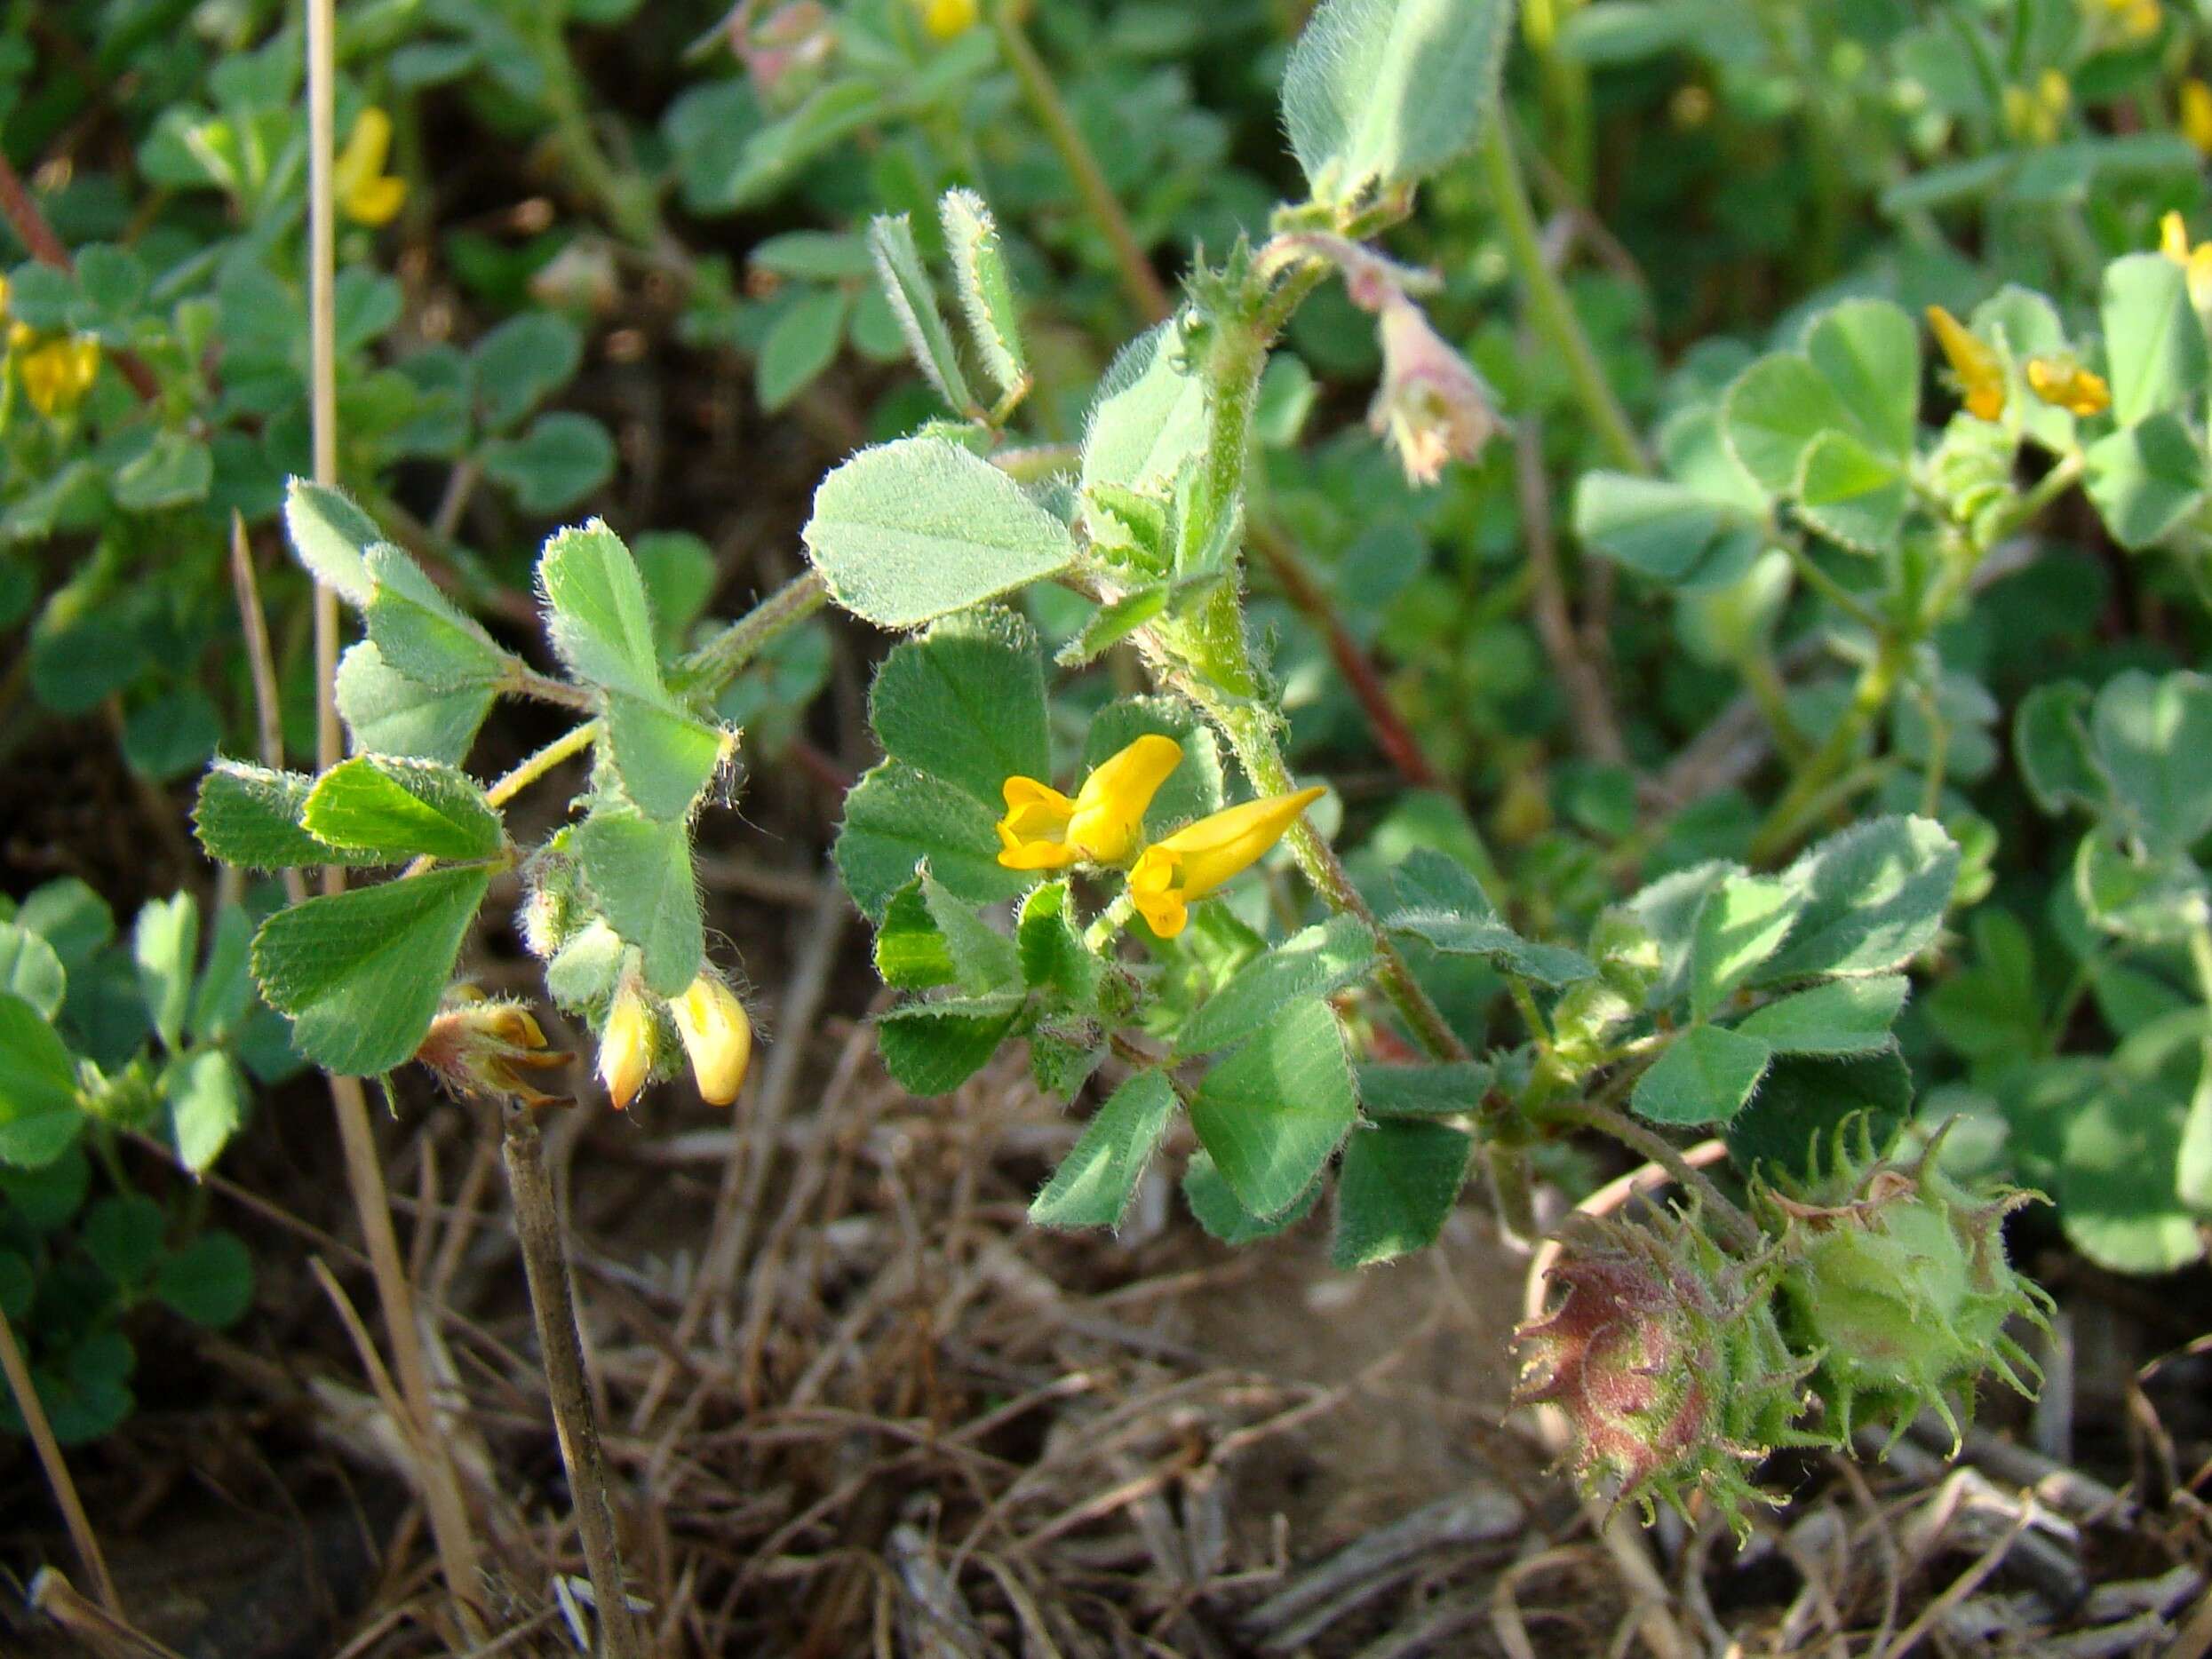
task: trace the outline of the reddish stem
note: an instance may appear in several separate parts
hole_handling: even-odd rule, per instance
[[[1446,783],[1390,699],[1376,664],[1345,626],[1333,603],[1286,541],[1272,528],[1254,524],[1249,539],[1267,560],[1287,600],[1321,631],[1331,655],[1365,715],[1378,745],[1404,780],[1414,788],[1443,790]]]

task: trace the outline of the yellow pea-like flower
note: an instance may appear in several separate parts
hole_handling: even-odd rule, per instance
[[[349,218],[371,228],[388,223],[398,212],[406,194],[406,181],[384,171],[394,132],[391,119],[383,109],[370,105],[361,112],[333,163],[333,181],[338,202]]]
[[[617,994],[601,1033],[596,1068],[616,1109],[625,1109],[644,1087],[652,1069],[653,1016],[642,994],[627,983]]]
[[[1182,759],[1181,745],[1164,736],[1148,733],[1094,767],[1072,799],[1039,781],[1017,774],[1006,780],[1001,790],[1008,811],[995,827],[1002,846],[997,861],[1004,867],[1018,869],[1061,869],[1085,861],[1105,864],[1123,864],[1136,850],[1142,839],[1143,816],[1156,793]]]
[[[2184,269],[2191,302],[2200,310],[2212,310],[2212,242],[2192,246],[2185,221],[2179,211],[2168,211],[2160,220],[2160,252]]]
[[[699,1093],[710,1104],[725,1107],[736,1101],[749,1067],[752,1044],[752,1027],[741,999],[720,980],[703,973],[671,1004],[672,1013],[688,1057]]]
[[[456,987],[450,1004],[436,1014],[415,1056],[456,1094],[473,1099],[517,1100],[534,1108],[559,1103],[562,1097],[545,1092],[529,1074],[556,1071],[567,1066],[572,1056],[550,1047],[533,1013],[517,1002],[486,998],[473,987]]]
[[[980,19],[980,0],[919,0],[924,31],[934,39],[943,41],[954,38],[974,27]]]
[[[1308,806],[1326,792],[1318,785],[1241,805],[1203,818],[1145,849],[1139,856],[1128,877],[1128,892],[1136,909],[1157,934],[1172,938],[1186,926],[1189,905],[1213,893],[1273,848]]]
[[[100,361],[100,346],[96,338],[84,337],[54,339],[24,353],[20,366],[26,394],[38,413],[51,417],[67,414],[76,408],[96,382]],[[12,337],[12,344],[23,344]]]
[[[1942,306],[1930,306],[1926,314],[1938,345],[1955,376],[1967,411],[1977,418],[1993,422],[2001,417],[2006,393],[2004,364],[1997,353],[1969,330]]]
[[[2112,393],[2105,378],[2068,356],[2031,358],[2025,365],[2025,377],[2031,391],[2042,401],[2064,409],[2080,417],[2101,414],[2110,407]]]
[[[2181,85],[2178,97],[2179,128],[2185,139],[2202,154],[2212,157],[2212,87],[2200,78],[2192,77]]]

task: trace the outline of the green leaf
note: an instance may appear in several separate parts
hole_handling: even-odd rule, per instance
[[[1910,499],[1910,480],[1897,464],[1875,453],[1851,434],[1833,431],[1818,433],[1802,452],[1795,491],[1801,513],[1823,536],[1852,552],[1873,555],[1893,546],[1903,526]]]
[[[1137,1185],[1179,1103],[1166,1076],[1154,1069],[1134,1072],[1103,1104],[1030,1207],[1029,1218],[1036,1225],[1055,1228],[1118,1227]]]
[[[636,537],[631,551],[646,588],[660,647],[669,651],[680,650],[712,596],[720,576],[713,552],[701,538],[687,531],[647,532]]]
[[[1728,875],[1711,891],[1699,909],[1690,955],[1690,996],[1692,1015],[1701,1020],[1709,1015],[1783,945],[1807,900],[1803,890],[1785,880],[1739,872]]]
[[[1579,479],[1574,497],[1573,525],[1576,535],[1590,548],[1654,582],[1671,586],[1689,580],[1705,563],[1722,531],[1739,518],[1726,504],[1717,502],[1680,483],[1616,472],[1590,472]]]
[[[583,875],[602,914],[625,941],[641,950],[646,988],[664,997],[679,995],[696,979],[704,957],[704,928],[688,832],[682,822],[654,821],[621,804],[602,798],[572,833]]]
[[[1067,880],[1046,882],[1031,891],[1022,902],[1015,933],[1022,980],[1032,989],[1043,989],[1064,1009],[1086,1012],[1095,1005],[1104,969],[1099,957],[1083,941],[1075,925],[1072,894]]]
[[[1803,356],[1786,353],[1764,356],[1747,369],[1727,390],[1722,404],[1722,435],[1727,449],[1746,473],[1770,494],[1783,495],[1795,488],[1806,450],[1823,432],[1850,426],[1850,417],[1827,379]]]
[[[1086,774],[1144,734],[1166,736],[1182,748],[1182,758],[1147,807],[1145,821],[1149,839],[1157,839],[1173,829],[1221,809],[1226,803],[1226,783],[1219,744],[1213,730],[1188,702],[1179,698],[1150,696],[1123,699],[1109,704],[1092,717],[1086,736],[1082,766]]]
[[[1782,877],[1806,895],[1805,907],[1788,941],[1756,974],[1753,983],[1769,985],[1800,977],[1879,973],[1898,968],[1933,941],[1956,882],[1961,851],[1939,824],[1921,817],[1891,817],[1863,823],[1820,843],[1798,859]]]
[[[1651,1122],[1679,1125],[1699,1125],[1727,1122],[1741,1110],[1757,1087],[1772,1057],[1772,1049],[1757,1039],[1716,1027],[1697,1025],[1683,1032],[1638,1079],[1631,1097],[1635,1111]]]
[[[1778,1053],[1839,1056],[1880,1052],[1894,1045],[1891,1026],[1906,999],[1910,984],[1902,974],[1834,980],[1778,999],[1756,1010],[1734,1028],[1740,1035],[1759,1040]]]
[[[1342,207],[1376,191],[1415,181],[1471,150],[1495,107],[1507,28],[1514,9],[1503,0],[1324,0],[1295,43],[1285,72],[1282,107],[1291,146],[1317,201]]]
[[[1066,525],[1038,505],[1005,472],[962,448],[940,439],[919,436],[863,450],[831,472],[818,488],[803,536],[810,557],[839,604],[881,627],[903,630],[991,599],[1063,569],[1078,554]]]
[[[1003,808],[1003,783],[1014,774],[1049,782],[1051,763],[1041,650],[1030,624],[1014,612],[992,607],[939,621],[920,636],[902,641],[888,654],[870,691],[870,719],[889,758],[959,786],[997,815]]]
[[[536,405],[574,377],[582,361],[583,338],[576,325],[556,312],[533,310],[496,326],[478,340],[470,353],[477,401],[482,409],[486,430],[497,433],[515,425]]]
[[[877,1022],[879,1045],[889,1075],[903,1089],[923,1097],[950,1093],[986,1064],[1014,1028],[1025,1008],[1025,998],[1020,993],[1001,993],[975,997],[904,1004],[881,1016]]]
[[[73,1147],[61,1156],[36,1170],[20,1170],[0,1166],[0,1195],[22,1226],[41,1236],[52,1234],[76,1218],[91,1188],[90,1162],[81,1147]]]
[[[2087,448],[2083,488],[2118,543],[2133,552],[2154,544],[2201,507],[2212,479],[2201,446],[2179,412],[2165,410],[2106,435]]]
[[[1285,1004],[1299,999],[1325,998],[1366,975],[1376,960],[1374,941],[1365,925],[1352,917],[1337,917],[1291,937],[1247,963],[1186,1020],[1174,1038],[1178,1053],[1193,1056],[1229,1047],[1265,1026]]]
[[[1079,667],[1093,661],[1167,610],[1174,591],[1166,583],[1130,591],[1095,610],[1077,635],[1055,652],[1054,662],[1062,667]]]
[[[370,548],[364,564],[373,584],[363,610],[368,631],[386,665],[434,691],[448,692],[500,680],[512,664],[509,657],[478,623],[459,611],[407,554],[389,544]]]
[[[2125,429],[2159,411],[2177,408],[2205,389],[2208,352],[2204,329],[2189,297],[2185,273],[2180,265],[2159,253],[2124,256],[2105,266],[2101,308],[2114,422]]]
[[[1576,950],[1527,941],[1505,925],[1473,876],[1444,854],[1422,847],[1405,858],[1396,877],[1400,909],[1386,920],[1389,931],[1415,937],[1446,955],[1476,957],[1502,970],[1547,986],[1558,987],[1595,976],[1596,967]]]
[[[253,948],[254,974],[269,1005],[293,1017],[293,1042],[299,1052],[325,1069],[343,1075],[372,1075],[394,1069],[411,1057],[429,1027],[452,972],[455,957],[489,885],[490,870],[478,866],[433,870],[424,875],[306,901],[269,917],[258,933]]]
[[[223,1329],[235,1323],[252,1306],[254,1273],[251,1253],[243,1241],[227,1231],[211,1228],[162,1260],[155,1282],[155,1293],[167,1307],[189,1322],[209,1329]]]
[[[2129,822],[2154,853],[2181,854],[2212,830],[2212,679],[2184,671],[2157,679],[2138,669],[2114,675],[2098,693],[2092,710],[2089,733],[2100,766]]]
[[[479,453],[484,474],[508,488],[524,512],[550,515],[566,509],[603,486],[614,474],[617,456],[611,437],[599,420],[574,411],[560,410],[538,416],[522,435],[486,444]]]
[[[337,703],[356,751],[458,765],[467,754],[497,694],[489,685],[441,694],[402,674],[386,663],[374,641],[363,640],[349,647],[340,659],[335,689]]]
[[[1317,1202],[1322,1184],[1318,1176],[1287,1210],[1269,1218],[1254,1215],[1243,1205],[1211,1156],[1202,1148],[1193,1154],[1187,1166],[1182,1191],[1192,1213],[1208,1234],[1221,1242],[1237,1246],[1277,1235],[1307,1218]]]
[[[925,864],[918,877],[923,902],[945,944],[958,984],[967,992],[975,995],[1019,988],[1025,981],[1015,942],[988,925],[973,905],[954,895],[932,876]]]
[[[211,859],[243,869],[262,870],[362,861],[324,845],[304,828],[302,818],[315,780],[303,774],[277,772],[236,761],[219,760],[203,778],[194,816],[198,838]]]
[[[1835,1131],[1852,1116],[1865,1112],[1874,1143],[1885,1147],[1912,1113],[1913,1088],[1910,1070],[1899,1054],[1890,1052],[1839,1060],[1778,1056],[1751,1104],[1729,1122],[1723,1131],[1732,1160],[1747,1174],[1762,1164],[1800,1180],[1831,1164]]]
[[[956,188],[946,191],[940,202],[940,218],[953,266],[957,291],[973,342],[989,376],[1002,397],[1010,396],[1028,383],[1016,304],[995,224],[982,198],[970,189]]]
[[[1162,500],[1182,467],[1203,451],[1206,437],[1204,384],[1185,361],[1186,340],[1178,321],[1158,324],[1122,348],[1103,374],[1086,420],[1078,481],[1087,522],[1094,537],[1106,540],[1092,504],[1094,494],[1113,488]]]
[[[842,288],[826,287],[802,293],[781,311],[762,341],[755,361],[755,396],[763,412],[772,413],[781,410],[831,364],[843,338],[851,298]]]
[[[916,364],[953,413],[966,415],[975,402],[965,381],[956,348],[940,312],[906,213],[877,216],[871,223],[869,240],[881,286]]]
[[[2048,682],[2032,688],[2021,701],[2015,724],[2015,752],[2024,779],[2041,810],[2057,815],[2073,804],[2100,813],[2110,803],[2110,787],[2099,772],[2089,745],[2088,722],[2093,698],[2088,687],[2073,680]]]
[[[319,842],[388,864],[423,854],[457,863],[483,860],[496,856],[505,840],[501,821],[473,782],[453,767],[437,763],[365,754],[342,763],[322,776],[310,792],[301,817],[302,827]]]
[[[288,481],[284,511],[288,535],[296,555],[313,576],[358,608],[369,603],[371,583],[364,560],[368,549],[386,539],[375,523],[338,491],[296,477]]]
[[[122,738],[124,758],[133,771],[155,782],[166,782],[201,769],[215,753],[222,735],[222,718],[207,695],[198,686],[186,686],[134,707],[125,720]]]
[[[580,528],[562,528],[546,542],[537,567],[538,585],[550,612],[548,628],[555,651],[577,679],[653,702],[664,698],[650,605],[643,580],[625,545],[601,520],[595,519]]]
[[[2069,1114],[2065,1127],[2058,1196],[2060,1218],[2068,1240],[2095,1265],[2113,1272],[2144,1274],[2173,1272],[2203,1258],[2202,1221],[2180,1202],[2174,1174],[2181,1155],[2187,1107],[2162,1080],[2129,1078],[2115,1067],[2103,1069],[2097,1088]]]
[[[1309,998],[1285,1006],[1256,1036],[1211,1068],[1190,1106],[1191,1126],[1241,1204],[1256,1216],[1278,1216],[1306,1191],[1357,1118],[1352,1080],[1337,1019],[1326,1004]]]
[[[892,894],[877,929],[871,957],[879,977],[891,988],[904,990],[924,990],[951,984],[957,977],[949,945],[923,898],[919,876]]]
[[[151,1024],[165,1051],[179,1052],[196,964],[200,918],[196,901],[189,892],[180,892],[168,900],[149,900],[140,910],[133,930],[132,952],[139,987]]]
[[[100,1199],[87,1210],[81,1241],[87,1255],[119,1290],[133,1291],[150,1277],[163,1250],[168,1222],[161,1203],[142,1194],[126,1193]]]
[[[0,1164],[31,1170],[52,1163],[74,1143],[86,1118],[78,1100],[75,1065],[65,1044],[44,1017],[29,1003],[11,992],[0,992]]]
[[[893,894],[912,879],[918,867],[926,861],[935,877],[957,895],[978,903],[1012,899],[1030,885],[1030,876],[999,866],[993,814],[972,795],[952,784],[888,760],[868,772],[846,797],[844,819],[834,848],[835,861],[855,903],[872,920],[880,920]]]
[[[2204,874],[2183,853],[2172,852],[2160,854],[2119,844],[2110,826],[2094,827],[2079,845],[2074,868],[2074,891],[2087,917],[2098,928],[2139,944],[2176,944],[2187,939],[2195,918],[2204,913],[2208,895]]]
[[[61,960],[46,939],[13,923],[0,924],[0,992],[22,999],[43,1018],[51,1020],[59,1013],[67,988],[67,973]]]
[[[1465,1179],[1473,1142],[1468,1134],[1444,1124],[1409,1120],[1378,1123],[1355,1131],[1347,1143],[1337,1185],[1337,1225],[1330,1258],[1333,1267],[1350,1269],[1390,1260],[1433,1243],[1449,1216]]]
[[[617,691],[606,693],[608,750],[625,795],[649,816],[663,820],[684,820],[735,744],[734,734],[701,719],[664,701],[650,701]]]
[[[1885,299],[1858,298],[1845,301],[1821,314],[1808,329],[1803,341],[1804,356],[1833,388],[1857,435],[1876,453],[1897,463],[1909,462],[1915,446],[1922,375],[1918,327],[1906,310]]]
[[[1428,1065],[1362,1063],[1354,1069],[1361,1108],[1369,1117],[1380,1119],[1414,1119],[1472,1114],[1478,1111],[1494,1077],[1492,1067],[1476,1060]]]
[[[205,500],[214,479],[213,455],[206,443],[184,433],[164,430],[155,434],[150,446],[115,472],[110,484],[117,504],[129,512],[154,512]]]
[[[244,1121],[244,1091],[231,1060],[219,1050],[203,1049],[179,1059],[163,1074],[163,1091],[169,1106],[171,1134],[181,1162],[195,1174],[207,1170]]]
[[[81,878],[68,876],[42,885],[23,899],[14,918],[16,925],[45,939],[68,972],[81,971],[115,936],[114,917],[106,902]]]

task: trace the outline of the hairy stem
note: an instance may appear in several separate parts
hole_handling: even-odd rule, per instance
[[[1126,215],[1047,68],[1030,42],[1010,0],[995,0],[991,7],[991,23],[1030,109],[1072,178],[1089,213],[1108,242],[1122,287],[1135,311],[1149,322],[1169,316],[1173,306],[1164,285],[1138,242]]]
[[[607,1659],[641,1659],[645,1651],[627,1599],[598,1427],[585,1374],[557,1205],[543,1157],[542,1141],[535,1115],[529,1107],[510,1107],[501,1146],[515,1207],[516,1232],[522,1254],[556,1431],[595,1601],[602,1648]]]
[[[1573,1123],[1606,1133],[1665,1170],[1687,1191],[1694,1194],[1740,1251],[1754,1252],[1760,1247],[1763,1235],[1754,1221],[1682,1155],[1680,1150],[1648,1127],[1616,1109],[1590,1102],[1555,1102],[1546,1108],[1547,1117]]]
[[[601,733],[601,722],[595,719],[579,724],[520,762],[487,789],[485,798],[495,808],[502,806],[556,766],[596,742]]]
[[[752,610],[727,627],[722,632],[685,658],[672,675],[678,690],[716,694],[725,687],[755,656],[785,631],[823,608],[827,600],[827,590],[818,572],[809,569],[761,600]]]

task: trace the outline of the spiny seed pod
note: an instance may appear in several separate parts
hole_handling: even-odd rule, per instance
[[[1568,1457],[1584,1490],[1593,1497],[1636,1500],[1649,1520],[1657,1498],[1686,1515],[1691,1496],[1702,1490],[1741,1534],[1748,1529],[1746,1504],[1779,1501],[1751,1483],[1747,1472],[1777,1447],[1821,1443],[1792,1426],[1805,1407],[1804,1364],[1792,1360],[1770,1309],[1774,1268],[1770,1258],[1747,1264],[1726,1256],[1703,1233],[1691,1215],[1655,1214],[1648,1223],[1585,1222],[1566,1241],[1547,1279],[1565,1294],[1551,1311],[1516,1330],[1525,1358],[1516,1404],[1549,1403],[1562,1410],[1575,1437]]]
[[[1784,1190],[1759,1185],[1754,1197],[1770,1231],[1782,1236],[1780,1295],[1784,1329],[1793,1348],[1814,1362],[1813,1386],[1840,1441],[1861,1425],[1886,1425],[1894,1440],[1923,1408],[1935,1411],[1959,1438],[1961,1415],[1970,1420],[1976,1381],[1987,1370],[2025,1396],[2041,1379],[2040,1367],[2004,1329],[2016,1314],[2047,1329],[2048,1294],[2009,1266],[2001,1231],[2005,1216],[2041,1195],[2009,1188],[1971,1192],[1937,1167],[1945,1126],[1912,1161],[1875,1154],[1868,1121],[1860,1115],[1837,1129],[1826,1170]]]

